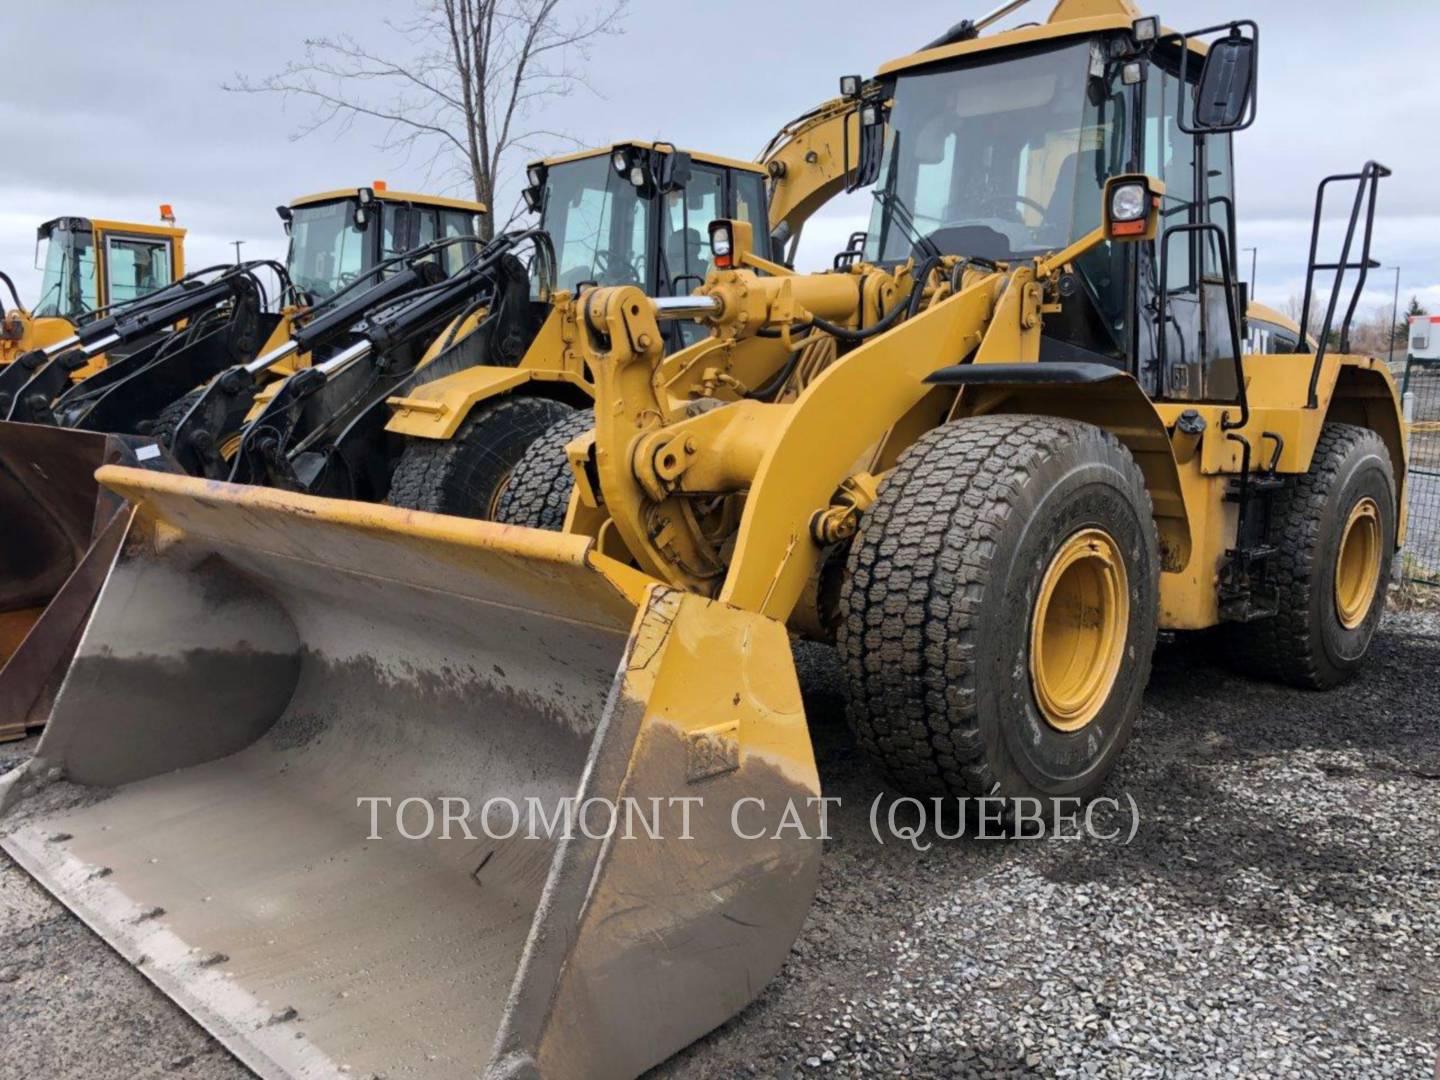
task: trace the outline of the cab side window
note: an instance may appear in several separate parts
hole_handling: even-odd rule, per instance
[[[771,258],[769,235],[768,208],[765,197],[764,179],[759,174],[737,171],[731,171],[731,183],[734,196],[736,219],[749,223],[752,227],[753,240],[755,253],[766,260]]]
[[[472,237],[478,235],[478,225],[473,214],[460,210],[445,210],[440,212],[441,232],[441,239],[451,239],[461,237]],[[462,241],[446,246],[442,251],[442,268],[448,277],[461,269],[477,252],[477,244],[473,241]]]
[[[106,260],[109,304],[125,303],[147,295],[170,283],[172,279],[169,243],[161,240],[109,237],[106,243]]]
[[[661,232],[664,273],[661,288],[665,294],[682,295],[691,292],[702,283],[710,268],[713,258],[709,243],[708,227],[710,222],[724,216],[722,174],[714,169],[695,166],[685,189],[664,194],[661,212]]]
[[[416,249],[436,240],[438,230],[436,212],[433,208],[414,207],[387,202],[384,208],[381,259],[385,260]]]

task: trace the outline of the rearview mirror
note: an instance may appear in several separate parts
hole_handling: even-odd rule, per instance
[[[672,149],[668,152],[657,153],[655,185],[659,192],[666,193],[682,189],[688,184],[691,176],[691,157],[688,153]]]
[[[1254,117],[1255,85],[1258,51],[1257,38],[1242,35],[1237,27],[1232,27],[1229,35],[1212,43],[1208,50],[1195,96],[1194,123],[1197,132],[1218,133],[1237,131],[1249,126]]]

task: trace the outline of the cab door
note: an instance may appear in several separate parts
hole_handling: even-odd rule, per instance
[[[150,294],[174,281],[172,242],[167,238],[111,233],[105,233],[103,251],[102,304],[106,306],[126,303]]]
[[[1141,332],[1138,339],[1139,377],[1147,392],[1158,398],[1189,401],[1229,401],[1235,398],[1233,347],[1228,319],[1223,265],[1234,257],[1234,192],[1229,135],[1193,135],[1181,129],[1181,108],[1188,109],[1200,65],[1191,64],[1190,80],[1182,86],[1177,65],[1172,68],[1161,62],[1151,67],[1145,89],[1144,172],[1165,182],[1159,238],[1142,253],[1138,287]]]

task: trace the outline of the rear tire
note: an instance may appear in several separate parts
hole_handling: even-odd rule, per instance
[[[553,426],[533,442],[512,472],[510,482],[498,501],[496,519],[504,523],[554,531],[563,529],[575,480],[564,450],[566,445],[595,426],[593,410],[577,410]]]
[[[1131,734],[1148,677],[1158,615],[1159,561],[1156,526],[1142,475],[1128,451],[1109,433],[1084,423],[1039,416],[993,416],[960,420],[929,432],[903,456],[863,519],[847,561],[838,638],[849,694],[848,718],[859,742],[899,786],[914,795],[1085,798],[1097,793]]]
[[[495,399],[471,414],[448,441],[414,439],[409,442],[393,474],[387,502],[395,506],[478,519],[493,519],[499,500],[515,468],[533,442],[575,411],[569,406],[551,399],[523,396]]]
[[[1273,511],[1275,553],[1270,568],[1279,590],[1279,613],[1273,618],[1228,628],[1230,651],[1238,666],[1249,674],[1303,688],[1330,689],[1352,676],[1362,663],[1382,614],[1396,532],[1396,486],[1390,454],[1377,432],[1348,424],[1325,423],[1309,470],[1291,486],[1277,493]],[[1341,548],[1348,536],[1350,561],[1342,572]],[[1369,543],[1373,551],[1358,550]]]

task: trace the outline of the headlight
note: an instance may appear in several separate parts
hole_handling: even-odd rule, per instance
[[[616,171],[623,175],[629,171],[629,161],[628,154],[623,150],[616,150],[612,157],[612,163]]]
[[[1146,211],[1146,190],[1143,184],[1136,183],[1118,185],[1111,194],[1111,221],[1118,223],[1134,222],[1144,218]]]
[[[544,170],[542,164],[530,164],[527,169],[527,175],[530,187],[540,187],[544,178]]]

